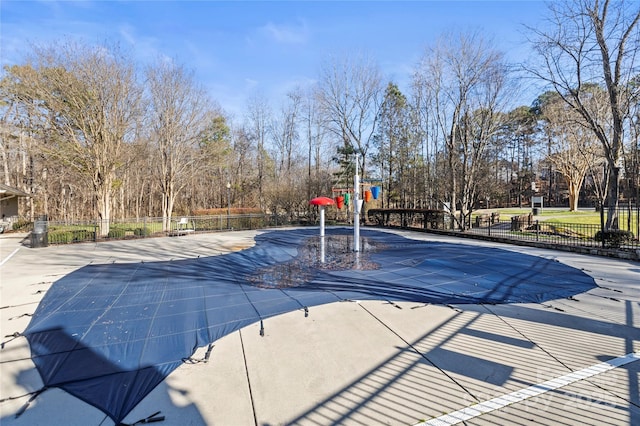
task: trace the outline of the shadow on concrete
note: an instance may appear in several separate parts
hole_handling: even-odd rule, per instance
[[[80,269],[59,282],[50,291],[73,291],[74,280],[81,289],[90,283],[98,292],[114,286],[117,295],[124,294],[122,284],[137,289],[119,300],[134,301],[138,304],[108,305],[108,309],[120,314],[140,308],[164,309],[167,315],[233,306],[228,300],[242,301],[248,314],[240,315],[251,320],[233,323],[227,317],[224,323],[198,326],[199,334],[195,342],[179,345],[189,355],[193,348],[209,342],[204,337],[214,340],[247,324],[302,307],[300,301],[323,303],[364,295],[370,300],[414,300],[418,302],[485,300],[493,301],[512,300],[515,291],[535,285],[544,286],[549,277],[567,278],[573,269],[577,278],[570,283],[581,289],[594,287],[593,279],[582,272],[550,260],[489,248],[473,248],[472,254],[458,244],[421,242],[379,232],[362,232],[369,237],[392,241],[410,252],[388,250],[383,256],[372,256],[372,261],[383,261],[391,270],[370,270],[365,280],[349,271],[321,271],[322,282],[315,281],[287,290],[244,285],[242,280],[260,268],[295,258],[299,241],[310,236],[311,230],[296,232],[280,232],[258,238],[260,245],[254,249],[214,258],[121,265],[94,265]],[[430,417],[459,408],[461,397],[470,403],[483,400],[478,391],[483,386],[504,386],[511,382],[526,386],[535,382],[514,378],[513,366],[482,355],[481,344],[472,351],[457,351],[443,346],[461,333],[478,341],[490,341],[521,350],[537,349],[536,341],[471,327],[483,315],[492,314],[503,318],[512,315],[519,320],[540,321],[540,311],[524,307],[495,313],[480,305],[464,306],[468,315],[479,309],[473,318],[461,316],[438,330],[438,345],[433,345],[431,332],[399,349],[398,354],[379,365],[361,378],[292,421],[296,423],[308,420],[319,424],[360,422],[360,416],[378,419],[382,414],[373,409],[379,401],[388,410],[399,412],[392,420],[404,423],[418,420],[405,417],[407,412],[421,412]],[[123,400],[124,396],[141,395],[154,389],[175,366],[147,366],[135,371],[125,369],[80,343],[68,331],[46,328],[36,340],[30,339],[32,347],[40,345],[45,351],[35,353],[34,360],[47,386],[57,386],[101,409],[113,419],[121,420],[141,399]],[[120,375],[125,383],[145,382],[137,388],[123,391],[114,384],[104,386],[83,375],[85,366],[97,370],[100,377]],[[434,384],[419,378],[422,373],[432,379],[427,368],[449,379],[435,387],[439,400],[448,389],[453,389],[445,407],[439,406],[428,395]],[[39,362],[54,354],[79,370],[72,375],[58,368],[43,368]],[[398,392],[395,387],[400,384],[402,395],[414,395],[419,408],[408,411],[396,397],[389,399],[388,391]],[[579,322],[589,331],[616,336],[609,323],[588,320]],[[567,315],[550,312],[544,316],[544,324],[572,327],[576,321],[567,321]],[[101,300],[108,295],[96,293],[70,304],[71,308],[85,306],[89,300]],[[638,339],[638,332],[619,330],[620,338]],[[113,337],[114,326],[110,323],[95,328]],[[303,295],[302,290],[322,294],[321,298]],[[167,306],[151,305],[152,300],[167,302]],[[228,293],[219,292],[222,283],[228,287]],[[237,307],[227,312],[236,316]],[[463,294],[459,285],[463,280],[465,285]],[[543,292],[543,301],[552,294]],[[513,259],[523,264],[508,264]],[[150,298],[149,303],[139,301],[146,297]],[[170,321],[169,328],[180,321]],[[115,408],[110,405],[117,402],[121,407]],[[96,402],[99,396],[108,401]],[[271,235],[275,241],[268,245]],[[201,245],[204,253],[209,247]],[[190,254],[199,249],[191,247]],[[419,370],[417,379],[412,373]]]
[[[368,425],[375,424],[414,424],[520,389],[569,373],[572,369],[553,354],[553,348],[546,347],[546,343],[528,339],[525,332],[519,338],[488,331],[484,320],[481,331],[473,326],[487,315],[503,322],[517,321],[551,326],[616,338],[623,342],[626,355],[634,352],[634,345],[640,341],[640,329],[634,327],[632,301],[625,301],[626,323],[616,326],[601,320],[574,316],[544,308],[536,309],[522,305],[459,305],[462,311],[439,328],[400,348],[396,354],[376,366],[342,389],[285,424],[332,424]],[[640,424],[640,362],[636,361],[618,368],[626,372],[626,383],[607,383],[586,379],[602,391],[595,394],[583,394],[561,388],[530,401],[518,408],[508,407],[509,416],[507,422],[530,422],[535,418],[537,422],[561,424],[563,416],[570,424],[580,416],[592,416],[597,418],[580,417],[590,424],[624,424],[623,419],[631,426]],[[537,351],[553,368],[541,364],[539,371],[529,377],[515,376],[513,365],[519,365],[519,369],[536,368],[509,351],[509,346],[526,352]],[[464,353],[444,348],[465,334],[477,338],[473,345],[468,345]],[[483,342],[499,342],[504,349],[502,354],[488,354],[484,357],[477,355],[485,352]],[[576,352],[589,342],[565,340],[572,338],[567,335],[560,337],[568,346],[575,345]],[[425,372],[424,365],[436,369],[448,378],[444,380]],[[556,401],[564,410],[559,413],[550,408],[559,395],[565,399]],[[622,355],[617,353],[596,356],[603,362]],[[527,326],[520,325],[513,328],[517,335],[521,327],[526,330]],[[592,413],[584,412],[587,406]]]
[[[53,388],[59,388],[103,412],[117,425],[126,425],[125,418],[147,394],[153,391],[161,394],[153,400],[159,404],[155,413],[146,413],[143,418],[145,424],[165,419],[161,412],[168,409],[175,413],[176,409],[169,396],[170,391],[187,395],[189,391],[173,389],[163,382],[167,372],[153,366],[134,370],[127,370],[79,341],[76,336],[72,336],[62,329],[50,329],[28,335],[36,370],[30,369],[19,371],[15,382],[26,389],[35,399],[44,399]],[[54,424],[64,422],[78,404],[64,404],[65,397],[57,392],[44,404],[34,403],[30,400],[13,416],[0,419],[0,424]],[[206,424],[193,404],[179,409],[181,419],[188,418],[191,424]],[[141,420],[136,418],[129,423],[136,424]],[[64,367],[70,365],[75,368]]]

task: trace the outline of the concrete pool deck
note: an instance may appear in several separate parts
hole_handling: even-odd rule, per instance
[[[636,262],[410,232],[393,231],[409,238],[465,245],[472,252],[474,246],[490,246],[553,259],[576,268],[593,277],[598,287],[585,293],[540,304],[468,305],[447,306],[377,301],[345,302],[311,307],[307,318],[300,310],[265,320],[263,337],[257,323],[216,340],[208,362],[186,363],[176,370],[129,414],[124,422],[133,423],[161,410],[165,425],[268,425],[291,424],[324,425],[373,425],[452,424],[455,418],[470,424],[640,424],[640,265]],[[22,245],[25,234],[0,234],[0,319],[3,347],[0,351],[0,421],[1,425],[113,425],[112,420],[99,410],[58,389],[49,389],[39,395],[17,419],[15,415],[30,398],[25,395],[43,386],[31,359],[26,338],[11,336],[24,330],[44,293],[57,280],[86,264],[152,261],[212,256],[251,247],[257,231],[234,232],[70,245],[31,249]],[[203,358],[207,348],[200,348],[193,358]]]

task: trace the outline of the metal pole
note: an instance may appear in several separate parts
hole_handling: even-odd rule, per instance
[[[230,192],[231,184],[228,182],[226,186],[227,190],[228,207],[227,212],[227,229],[230,229],[230,204],[231,206],[230,199]]]
[[[353,199],[354,211],[354,238],[353,249],[356,253],[360,251],[359,222],[359,215],[360,211],[359,206],[359,186],[358,155],[354,153],[355,164],[354,187],[354,195]]]

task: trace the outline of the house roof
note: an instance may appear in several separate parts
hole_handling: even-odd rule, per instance
[[[25,192],[13,187],[3,184],[0,183],[0,198],[5,198],[9,196],[30,197],[30,195]]]

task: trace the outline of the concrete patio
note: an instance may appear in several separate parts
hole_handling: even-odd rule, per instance
[[[406,237],[465,245],[471,256],[475,246],[495,247],[555,260],[583,271],[593,277],[598,287],[589,292],[540,304],[455,305],[446,306],[406,302],[354,301],[311,307],[307,318],[301,310],[265,320],[263,337],[257,323],[217,340],[207,362],[185,363],[141,402],[124,421],[130,424],[160,411],[166,425],[384,425],[455,424],[456,419],[471,425],[500,424],[547,424],[640,425],[640,263],[622,260],[401,231],[393,231]],[[43,384],[31,359],[26,338],[11,336],[24,330],[44,293],[60,278],[85,265],[92,264],[169,260],[214,256],[251,247],[259,230],[97,243],[88,243],[32,249],[21,244],[26,234],[0,234],[0,321],[4,346],[0,353],[0,424],[4,425],[112,425],[113,421],[101,411],[56,388],[46,390],[34,399],[19,417],[14,416]],[[207,348],[200,348],[192,358],[203,358]]]

